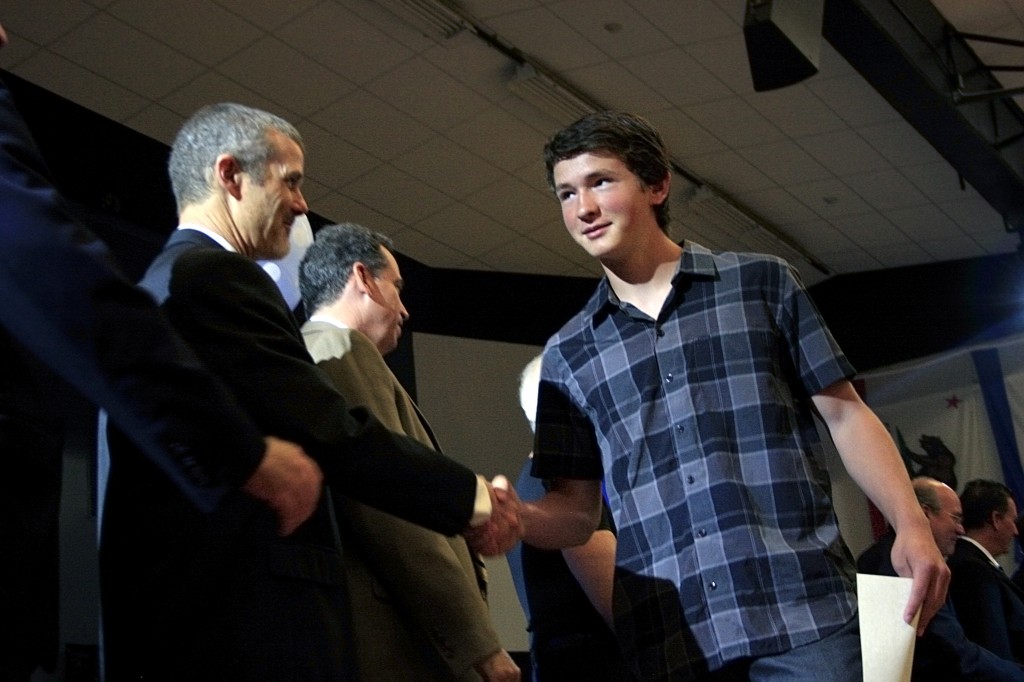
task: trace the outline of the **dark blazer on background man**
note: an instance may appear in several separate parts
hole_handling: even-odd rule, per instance
[[[935,680],[969,680],[977,682],[1024,682],[1024,669],[1011,659],[1004,659],[969,639],[965,633],[949,596],[928,626],[925,632],[915,643],[912,678],[923,682]],[[857,570],[862,573],[893,576],[897,574],[891,563],[891,553],[896,534],[891,529],[857,558]]]
[[[1001,657],[1024,663],[1024,593],[972,543],[962,538],[957,541],[956,549],[949,560],[951,579],[949,593],[965,632],[970,639]]]
[[[0,488],[0,620],[4,634],[0,654],[4,661],[19,660],[18,665],[52,667],[57,655],[57,527],[59,512],[63,404],[51,371],[96,404],[102,405],[156,466],[175,481],[189,501],[210,510],[254,469],[265,449],[261,435],[224,388],[176,337],[149,294],[130,283],[113,265],[105,245],[70,216],[49,179],[48,170],[4,82],[0,81],[0,330],[3,364],[0,368],[0,453],[6,470]]]
[[[211,515],[200,515],[145,461],[135,456],[116,432],[110,434],[111,467],[104,521],[101,572],[108,673],[143,672],[151,679],[324,680],[346,679],[350,658],[342,649],[350,639],[337,528],[329,500],[333,490],[448,535],[458,533],[467,526],[475,503],[476,476],[468,469],[386,429],[365,410],[351,409],[307,354],[297,324],[272,280],[254,261],[226,250],[198,230],[175,231],[141,282],[160,302],[176,329],[208,366],[222,378],[262,430],[300,444],[321,466],[328,486],[316,514],[289,538],[277,539],[273,515],[239,494]],[[380,467],[381,453],[389,454],[389,467]]]

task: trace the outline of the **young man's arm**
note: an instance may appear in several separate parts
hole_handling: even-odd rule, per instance
[[[892,564],[899,575],[913,578],[913,589],[903,617],[909,623],[920,606],[921,612],[917,633],[922,634],[927,624],[944,602],[951,574],[936,545],[927,520],[910,484],[908,474],[894,443],[884,425],[860,398],[849,381],[844,380],[831,385],[812,397],[813,403],[828,427],[846,469],[855,481],[893,526],[897,534],[892,553]]]
[[[600,522],[601,500],[600,480],[553,479],[546,495],[536,501],[522,504],[521,515],[525,533],[522,541],[542,549],[558,549],[585,544]]]

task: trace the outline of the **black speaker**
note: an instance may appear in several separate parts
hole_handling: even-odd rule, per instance
[[[754,88],[758,92],[780,88],[797,83],[817,73],[819,58],[825,0],[747,0],[743,30]]]

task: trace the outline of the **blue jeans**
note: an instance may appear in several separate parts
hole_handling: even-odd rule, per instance
[[[734,662],[711,674],[708,679],[714,682],[763,682],[775,681],[798,682],[863,682],[858,618],[856,614],[852,619],[838,630],[818,641],[800,646],[779,654]]]

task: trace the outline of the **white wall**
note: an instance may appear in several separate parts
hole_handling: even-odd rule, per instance
[[[541,351],[541,347],[415,333],[413,341],[416,376],[417,401],[446,454],[488,477],[503,473],[514,483],[532,444],[532,435],[518,399],[519,375],[528,361]],[[509,651],[525,651],[529,648],[525,617],[516,596],[506,560],[502,556],[488,560],[490,612],[505,647]]]

